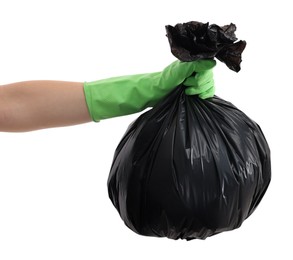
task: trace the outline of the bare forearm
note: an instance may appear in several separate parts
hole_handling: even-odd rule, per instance
[[[89,115],[83,91],[83,83],[79,82],[58,81],[48,80],[35,80],[33,81],[24,81],[0,86],[0,131],[20,132],[25,131],[29,131],[46,128],[72,125],[84,123],[92,121]]]

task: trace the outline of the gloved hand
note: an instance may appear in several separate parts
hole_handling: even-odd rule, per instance
[[[211,69],[200,72],[196,72],[195,76],[191,76],[184,81],[183,84],[188,87],[184,90],[187,95],[199,95],[200,99],[205,99],[213,97],[215,92],[214,82],[213,77],[213,73],[212,69]]]
[[[212,97],[214,93],[214,87],[212,69],[216,63],[214,60],[201,60],[190,62],[182,62],[178,60],[166,67],[163,71],[151,73],[117,77],[90,82],[84,82],[84,89],[87,105],[92,119],[97,122],[103,119],[126,115],[142,111],[146,108],[154,106],[156,103],[169,93],[177,86],[182,83],[187,86],[186,90],[186,94],[191,95],[198,94],[202,98]]]

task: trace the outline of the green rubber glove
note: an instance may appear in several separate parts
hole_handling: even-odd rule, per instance
[[[191,95],[198,94],[202,98],[207,98],[213,96],[214,88],[212,74],[212,69],[216,63],[214,60],[201,60],[190,62],[182,62],[178,60],[166,67],[163,71],[151,73],[117,77],[90,82],[84,82],[84,90],[86,101],[92,120],[97,122],[103,119],[126,115],[142,111],[146,108],[153,106],[177,86],[182,83],[187,86],[186,94]],[[194,74],[195,72],[195,76],[190,76]]]

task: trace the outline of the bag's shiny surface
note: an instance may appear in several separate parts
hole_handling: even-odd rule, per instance
[[[271,177],[270,158],[270,150],[260,127],[232,104],[217,97],[205,100],[192,96],[185,95],[183,87],[177,87],[167,98],[152,109],[141,115],[136,121],[131,124],[116,150],[108,181],[108,189],[110,198],[126,225],[131,229],[141,235],[164,237],[175,239],[202,239],[221,232],[238,228],[247,217],[253,212],[263,196],[270,182]]]

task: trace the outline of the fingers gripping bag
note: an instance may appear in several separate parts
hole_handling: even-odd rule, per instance
[[[213,235],[238,228],[254,211],[263,197],[269,185],[271,178],[270,153],[269,147],[260,127],[244,113],[228,102],[216,96],[204,100],[197,95],[186,95],[184,85],[179,85],[173,92],[131,124],[116,149],[108,180],[109,197],[126,225],[132,230],[140,235],[162,237],[173,239],[205,239]],[[241,54],[246,45],[245,41],[237,41],[235,34],[236,26],[232,24],[220,27],[214,24],[195,22],[166,26],[167,34],[172,52],[179,60],[188,62],[199,59],[216,58],[225,63],[231,70],[240,71]]]

